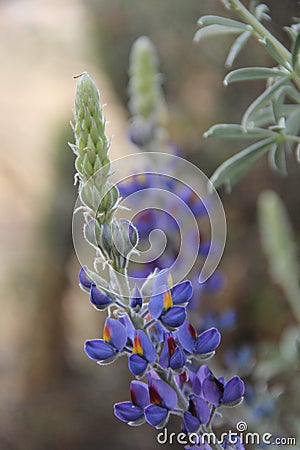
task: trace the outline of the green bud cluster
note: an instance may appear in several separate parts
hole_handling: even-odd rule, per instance
[[[129,75],[130,75],[129,88],[130,99],[129,106],[132,116],[140,116],[146,120],[153,118],[157,109],[161,94],[161,87],[160,78],[158,72],[158,60],[155,48],[151,41],[146,37],[144,36],[137,39],[131,49]]]
[[[102,114],[99,92],[94,82],[86,72],[78,78],[75,99],[74,117],[75,121],[73,128],[76,144],[69,144],[76,156],[75,166],[80,180],[79,191],[80,199],[84,207],[84,213],[87,229],[93,224],[97,245],[104,258],[118,271],[123,272],[128,263],[128,257],[138,242],[138,235],[136,229],[131,223],[124,219],[117,220],[115,214],[119,201],[119,192],[117,187],[110,182],[110,160],[108,154],[110,143],[105,134],[105,121]],[[86,238],[93,245],[93,238],[90,240]]]
[[[105,223],[101,225],[98,221],[96,225],[95,233],[98,244],[105,258],[110,261],[117,271],[121,272],[126,268],[127,264],[128,256],[136,246],[138,243],[138,234],[137,230],[132,223],[125,219],[121,219],[118,221],[114,218],[109,224]]]
[[[76,142],[70,145],[76,156],[77,156],[75,166],[81,181],[85,182],[99,170],[105,167],[104,171],[107,175],[109,173],[110,165],[108,154],[110,143],[105,134],[105,120],[103,117],[99,92],[94,82],[85,71],[77,80],[77,87],[76,89],[74,115],[75,121],[73,128]]]

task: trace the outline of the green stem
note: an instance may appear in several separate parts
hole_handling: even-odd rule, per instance
[[[252,34],[254,34],[257,39],[266,39],[271,43],[283,60],[287,62],[291,69],[292,66],[292,56],[289,50],[270,32],[268,30],[241,2],[240,0],[221,0],[224,5],[228,8],[234,11],[248,24],[252,27]],[[300,88],[300,80],[295,71],[290,69],[290,78],[294,81],[298,88]]]
[[[206,426],[209,432],[212,432],[212,424],[215,414],[216,410],[216,406],[212,406],[211,413],[209,421]]]
[[[273,45],[284,60],[291,64],[291,54],[281,42],[276,38],[275,38],[273,34],[269,32],[265,26],[261,24],[257,18],[242,4],[240,0],[222,0],[222,2],[234,11],[251,26],[258,36],[260,38],[267,38]]]
[[[282,134],[282,140],[286,141],[290,141],[293,142],[300,143],[300,137],[298,136],[288,135]]]
[[[116,278],[119,288],[120,293],[123,298],[128,300],[130,296],[130,288],[128,280],[127,269],[125,268],[123,272],[119,272],[118,274],[117,273],[115,278]],[[120,276],[117,275],[119,275],[120,273]]]

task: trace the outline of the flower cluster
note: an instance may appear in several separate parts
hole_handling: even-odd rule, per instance
[[[137,245],[139,237],[135,227],[125,219],[116,219],[115,213],[119,200],[119,190],[110,184],[110,164],[108,156],[107,140],[104,134],[105,123],[99,104],[99,94],[93,82],[87,74],[83,74],[78,84],[75,106],[75,129],[76,143],[73,149],[77,155],[77,165],[80,182],[79,190],[84,212],[86,237],[92,229],[98,238],[93,244],[97,254],[95,260],[101,258],[102,263],[108,267],[109,282],[104,281],[98,273],[96,264],[93,271],[83,266],[79,273],[79,282],[82,289],[89,293],[91,303],[98,310],[108,312],[101,337],[86,341],[84,348],[88,357],[101,365],[108,364],[123,356],[128,359],[128,368],[135,378],[130,385],[130,400],[115,404],[114,409],[116,417],[131,425],[139,425],[146,422],[157,428],[165,426],[172,414],[181,416],[183,431],[201,433],[211,427],[216,410],[224,405],[233,406],[243,400],[244,384],[237,375],[226,382],[223,377],[216,377],[203,362],[213,356],[220,343],[221,337],[216,327],[198,331],[187,321],[187,309],[193,297],[193,287],[190,281],[186,280],[174,285],[169,269],[154,269],[147,277],[141,288],[131,287],[127,276],[128,256],[133,247]],[[190,198],[194,214],[203,214],[203,206],[197,198]],[[181,196],[189,198],[191,193],[182,188]],[[87,178],[89,174],[92,178],[92,182]],[[102,176],[97,175],[99,169]]]
[[[107,295],[95,286],[88,277],[84,269],[80,269],[79,280],[84,289],[89,288],[91,303],[99,309],[110,308],[111,315],[105,321],[102,339],[88,340],[85,344],[85,351],[89,358],[101,364],[111,363],[122,355],[127,356],[129,370],[137,379],[131,382],[130,389],[131,400],[119,403],[114,406],[115,416],[131,425],[139,425],[146,422],[157,428],[165,426],[171,414],[182,415],[182,428],[187,432],[199,432],[201,426],[207,425],[211,420],[216,408],[223,406],[234,406],[242,400],[244,392],[244,384],[237,375],[226,382],[223,377],[217,378],[203,361],[211,357],[219,346],[221,337],[219,331],[214,327],[198,333],[186,318],[186,308],[193,294],[193,288],[188,280],[173,286],[168,270],[157,271],[153,277],[151,295],[146,296],[135,287],[127,307],[122,307],[117,300]],[[200,366],[196,372],[191,369],[195,362]],[[139,381],[146,375],[146,382]]]

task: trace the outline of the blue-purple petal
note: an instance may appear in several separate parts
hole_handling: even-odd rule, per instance
[[[213,327],[205,331],[198,336],[195,347],[195,353],[202,354],[204,354],[209,353],[213,351],[219,346],[221,338],[221,336],[219,332],[216,328]]]
[[[187,280],[174,286],[171,290],[172,299],[174,304],[174,305],[183,304],[188,302],[192,296],[193,292],[193,288],[191,282]]]
[[[216,406],[218,406],[219,405],[223,394],[224,388],[222,384],[212,375],[210,375],[203,381],[202,386],[202,394],[205,399],[209,402]]]
[[[181,345],[187,352],[192,353],[194,352],[195,345],[197,336],[197,334],[193,326],[187,321],[185,321],[183,325],[178,329],[177,334],[178,339]]]
[[[170,359],[169,366],[174,370],[182,369],[186,362],[186,356],[183,350],[179,347],[177,347],[174,352]]]
[[[112,299],[98,289],[94,283],[91,287],[90,294],[90,300],[92,304],[101,309],[106,307],[112,303]]]
[[[120,315],[119,319],[118,319],[124,326],[126,330],[127,336],[128,339],[133,343],[135,331],[135,329],[130,318],[129,318],[128,314],[124,313],[125,314]]]
[[[110,318],[106,318],[105,325],[109,331],[110,335],[110,337],[109,341],[118,351],[122,351],[124,348],[126,344],[127,338],[127,334],[125,326],[119,321],[115,319]]]
[[[194,396],[193,401],[195,409],[197,416],[202,424],[207,424],[210,418],[210,414],[211,412],[209,407],[207,403],[204,399],[199,396]]]
[[[137,330],[136,334],[137,334],[143,350],[143,356],[149,363],[153,363],[155,361],[157,354],[156,355],[156,350],[151,341],[144,331],[140,330]]]
[[[124,422],[133,422],[140,419],[142,416],[143,418],[144,413],[143,409],[135,405],[131,402],[127,401],[129,402],[121,402],[114,405],[114,413],[116,417],[120,420]]]
[[[149,301],[148,308],[149,312],[153,318],[158,319],[161,315],[163,311],[164,307],[164,299],[163,294],[158,294],[152,296]]]
[[[130,304],[131,308],[135,309],[137,308],[141,308],[142,304],[142,296],[140,291],[136,285],[133,292],[133,294],[130,300]]]
[[[211,373],[210,369],[206,365],[202,365],[198,370],[192,381],[193,391],[196,395],[200,395],[202,391],[202,384],[205,378],[207,378]]]
[[[84,348],[85,352],[89,358],[98,361],[103,361],[110,358],[116,353],[116,349],[110,344],[101,339],[97,339],[93,340],[89,340],[85,342],[85,344]]]
[[[137,354],[133,354],[129,356],[128,364],[129,368],[132,373],[136,376],[140,376],[144,374],[144,373],[147,368],[148,363],[144,358]]]
[[[88,276],[85,270],[86,268],[86,266],[85,266],[80,269],[78,277],[79,279],[80,284],[85,287],[85,288],[90,289],[91,285],[92,285],[92,281]]]
[[[175,328],[180,327],[184,322],[186,318],[186,310],[184,307],[180,306],[172,306],[161,316],[161,320],[164,325],[168,327]]]
[[[145,408],[145,412],[144,410],[146,420],[149,424],[155,427],[158,426],[164,422],[167,417],[168,413],[167,409],[166,409],[155,404],[152,404]]]
[[[170,363],[170,358],[168,346],[167,337],[165,337],[165,338],[162,350],[160,355],[159,362],[160,366],[165,369],[166,369],[169,367]]]
[[[244,384],[240,377],[236,376],[232,378],[225,384],[224,389],[224,391],[222,399],[222,403],[230,403],[238,401],[244,394]]]
[[[156,398],[160,398],[161,406],[162,406],[170,410],[172,410],[176,407],[178,400],[175,390],[162,380],[158,379],[151,379],[151,381],[149,384],[150,397],[151,401],[152,399],[153,392]]]
[[[149,393],[148,386],[147,384],[140,381],[135,380],[133,381],[132,381],[130,385],[130,389],[131,399],[133,404],[140,407],[140,408],[144,408],[150,404],[150,397]]]
[[[189,411],[185,411],[184,413],[183,420],[184,429],[189,433],[194,432],[199,428],[200,424],[200,422],[198,418],[192,415]]]

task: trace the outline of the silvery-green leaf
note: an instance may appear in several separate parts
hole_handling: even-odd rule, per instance
[[[225,67],[230,68],[238,55],[250,37],[251,36],[251,32],[250,31],[246,31],[236,38],[231,47],[228,54],[227,58],[225,62]]]
[[[282,112],[282,108],[285,94],[284,95],[284,90],[283,88],[279,88],[277,92],[275,94],[271,102],[274,119],[275,123],[278,124],[280,120],[283,116]]]
[[[246,67],[248,68],[243,68],[235,70],[227,74],[224,80],[224,84],[227,85],[234,82],[242,81],[246,80],[265,79],[277,77],[286,77],[286,74],[281,70],[277,68],[253,67]]]
[[[294,44],[292,54],[292,64],[295,71],[299,71],[300,69],[300,31],[299,31]]]
[[[271,149],[269,153],[269,163],[271,167],[275,170],[279,171],[282,174],[286,175],[287,173],[286,158],[285,151],[285,147],[283,142],[280,143],[276,144],[271,148]]]
[[[297,143],[296,152],[296,157],[298,162],[300,163],[300,142],[298,145]]]
[[[284,29],[288,34],[293,43],[294,43],[297,37],[299,32],[300,32],[300,22],[293,24],[290,26],[288,26],[284,27]]]
[[[256,126],[262,127],[274,122],[274,110],[270,107],[272,106],[269,106],[262,108],[258,111],[256,113],[254,118],[252,119]],[[299,105],[295,105],[289,104],[291,105],[281,105],[280,111],[281,115],[282,116],[287,117],[291,114],[296,111],[299,111]]]
[[[226,139],[260,139],[265,137],[269,137],[276,134],[270,130],[265,129],[261,128],[248,128],[246,131],[240,124],[216,124],[204,133],[204,137],[206,138],[210,137]]]
[[[300,310],[299,263],[297,257],[297,249],[293,232],[285,207],[281,200],[275,192],[271,191],[265,191],[260,195],[258,203],[258,215],[262,246],[268,261],[269,269],[272,279],[281,286],[292,311],[300,324]]]
[[[280,117],[278,121],[275,125],[269,127],[270,130],[282,133],[284,131],[285,131],[286,124],[285,123],[285,119],[284,117]]]
[[[269,106],[261,108],[257,111],[254,118],[252,119],[255,126],[261,127],[266,126],[272,123],[274,123],[274,117],[272,109],[270,106]]]
[[[288,69],[290,69],[290,62],[283,58],[271,41],[267,38],[265,38],[262,40],[261,41],[265,47],[266,51],[270,54],[270,56],[276,60],[279,64]]]
[[[272,19],[268,13],[269,12],[269,8],[266,4],[260,3],[262,4],[258,4],[255,9],[254,14],[257,18],[259,21],[266,20],[268,21]]]
[[[232,157],[225,161],[214,173],[211,178],[211,182],[217,187],[224,183],[227,183],[231,186],[236,182],[268,151],[270,147],[274,142],[274,138],[272,137],[258,142],[248,147]]]
[[[286,123],[286,133],[292,135],[296,135],[299,133],[300,127],[300,105],[294,105],[297,106],[297,109],[292,112],[287,118]]]
[[[285,96],[286,95],[292,100],[298,103],[300,103],[300,94],[298,90],[291,84],[289,84],[284,87]]]
[[[280,350],[284,358],[292,363],[296,364],[297,360],[298,354],[297,342],[300,336],[300,330],[299,326],[291,326],[286,329],[285,329],[281,338],[280,345]]]
[[[280,78],[270,86],[259,96],[253,101],[247,109],[242,119],[242,124],[245,129],[246,129],[249,123],[249,121],[252,115],[258,110],[262,107],[266,105],[266,103],[270,101],[277,92],[277,91],[281,86],[287,82],[286,78]]]
[[[247,30],[248,26],[244,23],[234,20],[214,15],[207,15],[199,18],[198,23],[198,25],[202,26],[217,25],[224,26],[222,27],[236,28],[240,30]]]
[[[217,25],[209,25],[197,31],[194,37],[194,41],[199,42],[200,40],[201,39],[218,35],[225,34],[237,34],[241,33],[241,30],[237,28],[231,28],[223,26]]]

